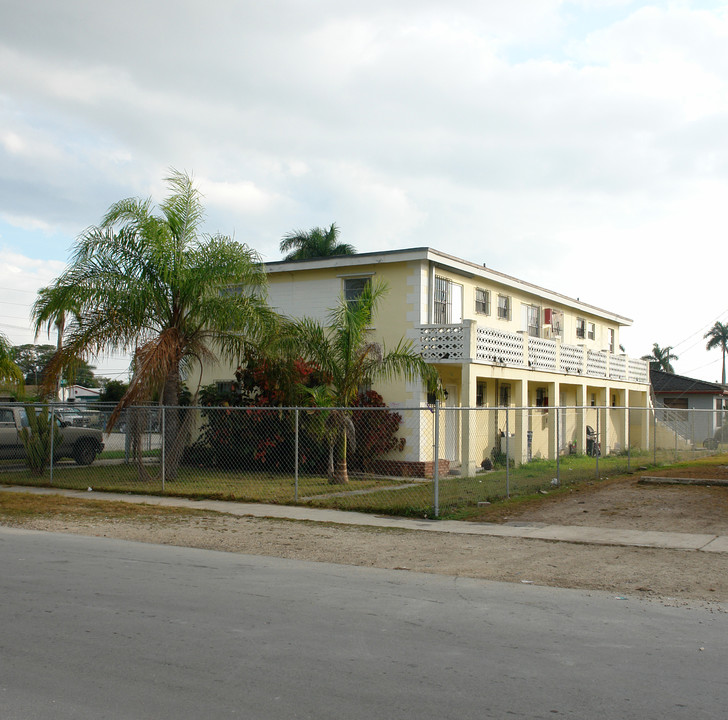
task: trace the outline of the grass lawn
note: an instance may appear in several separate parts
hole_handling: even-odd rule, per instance
[[[84,467],[64,463],[54,467],[52,481],[48,468],[42,476],[34,476],[26,470],[8,471],[0,473],[0,483],[37,486],[127,493],[156,494],[292,505],[296,500],[296,484],[292,474],[268,472],[232,471],[185,466],[180,467],[177,478],[166,482],[163,489],[159,473],[159,465],[148,465],[150,480],[140,480],[135,464],[96,464]],[[298,482],[298,503],[312,506],[407,516],[434,518],[434,482],[404,478],[352,475],[348,485],[331,485],[323,476],[300,476]],[[467,477],[447,476],[439,479],[439,517],[465,519],[478,515],[478,503],[493,503],[508,497],[521,497],[554,490],[553,479],[557,477],[557,461],[535,460],[508,471],[504,468]],[[567,456],[560,459],[558,474],[561,487],[625,473],[630,469],[654,466],[652,452],[628,457],[622,455],[599,458],[598,466],[595,458],[584,456]],[[674,460],[673,453],[658,458],[658,462]],[[720,462],[721,458],[708,457],[699,462]]]

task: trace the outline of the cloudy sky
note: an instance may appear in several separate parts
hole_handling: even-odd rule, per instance
[[[171,166],[192,173],[205,197],[208,231],[228,234],[258,250],[265,260],[279,260],[278,242],[289,230],[338,223],[344,240],[363,252],[429,245],[632,318],[635,324],[620,337],[629,356],[642,356],[656,343],[675,347],[677,373],[714,381],[720,379],[720,352],[706,352],[703,336],[716,320],[728,322],[725,239],[728,209],[728,3],[706,0],[649,3],[625,0],[367,0],[174,0],[128,0],[123,5],[89,0],[0,0],[0,329],[16,344],[32,341],[27,314],[36,290],[62,272],[77,234],[100,219],[111,203],[127,196],[163,198],[166,172]],[[99,364],[106,375],[124,377],[124,362],[108,358]]]

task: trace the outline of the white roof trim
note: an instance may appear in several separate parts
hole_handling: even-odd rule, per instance
[[[482,279],[508,289],[516,290],[537,297],[541,302],[546,301],[556,306],[566,307],[595,316],[622,326],[632,325],[631,319],[536,285],[474,263],[431,248],[416,248],[366,253],[344,256],[335,256],[298,261],[278,261],[264,264],[268,273],[294,272],[307,270],[355,268],[359,266],[408,262],[430,262],[439,267],[467,277]]]

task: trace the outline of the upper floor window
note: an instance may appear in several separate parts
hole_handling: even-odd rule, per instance
[[[490,307],[490,293],[488,290],[481,288],[475,288],[475,311],[479,314],[490,315],[491,310]]]
[[[615,331],[613,328],[609,328],[609,349],[610,353],[614,354],[615,352]]]
[[[344,278],[343,282],[344,288],[344,297],[347,303],[351,305],[357,301],[371,281],[371,277],[354,277],[350,278]]]
[[[587,326],[588,331],[587,335],[588,339],[593,340],[595,339],[595,323],[589,322]]]
[[[527,305],[522,305],[523,330],[525,330],[529,336],[536,337],[540,337],[540,316],[541,312],[539,306]]]
[[[511,316],[511,299],[509,296],[498,294],[498,310],[497,315],[499,319],[510,320]]]
[[[433,304],[433,320],[434,324],[457,324],[462,323],[462,302],[463,286],[442,277],[436,276],[435,281]]]
[[[576,337],[579,339],[585,339],[586,333],[586,323],[585,319],[576,317]]]

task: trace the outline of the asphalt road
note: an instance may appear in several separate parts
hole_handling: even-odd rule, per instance
[[[0,716],[3,720],[208,719],[239,717],[255,719],[470,718],[688,719],[723,718],[728,701],[725,668],[728,657],[728,616],[719,608],[669,607],[660,603],[603,594],[271,558],[0,528]]]

